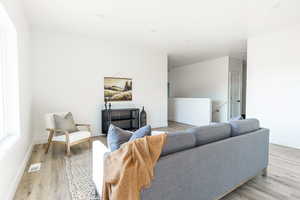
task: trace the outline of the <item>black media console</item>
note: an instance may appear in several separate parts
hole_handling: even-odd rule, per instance
[[[133,131],[138,129],[139,127],[139,116],[140,110],[137,108],[127,108],[125,109],[103,109],[102,112],[102,132],[103,134],[107,134],[109,126],[111,123],[123,129]]]

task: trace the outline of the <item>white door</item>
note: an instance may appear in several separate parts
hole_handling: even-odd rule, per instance
[[[240,72],[229,72],[229,119],[241,115],[242,101],[242,73]]]

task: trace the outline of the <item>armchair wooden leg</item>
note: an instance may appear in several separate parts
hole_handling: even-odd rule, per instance
[[[52,140],[54,132],[55,131],[50,131],[50,132],[49,136],[48,141],[45,152],[47,154],[49,150]]]
[[[70,144],[68,142],[66,145],[66,150],[67,156],[70,156],[71,155],[70,148]]]
[[[66,141],[66,150],[67,156],[70,156],[70,145],[71,147],[69,136],[69,132],[67,131],[65,131]]]
[[[263,177],[267,177],[268,174],[267,169],[266,167],[264,170],[263,168],[262,175]]]
[[[51,141],[48,141],[45,152],[47,154],[49,150],[51,143]]]
[[[93,142],[92,137],[90,137],[89,140],[89,147],[91,150],[92,146],[92,140]]]

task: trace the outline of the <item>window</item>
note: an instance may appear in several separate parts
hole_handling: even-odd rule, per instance
[[[10,135],[14,135],[19,134],[20,125],[19,118],[19,94],[18,87],[19,89],[18,76],[18,71],[17,38],[17,34],[14,26],[9,17],[5,11],[2,5],[0,5],[0,141]]]

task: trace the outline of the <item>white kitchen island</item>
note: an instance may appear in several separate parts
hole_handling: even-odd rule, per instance
[[[171,121],[188,124],[196,126],[210,125],[212,118],[212,104],[211,99],[207,98],[169,98],[168,103],[168,119]]]

